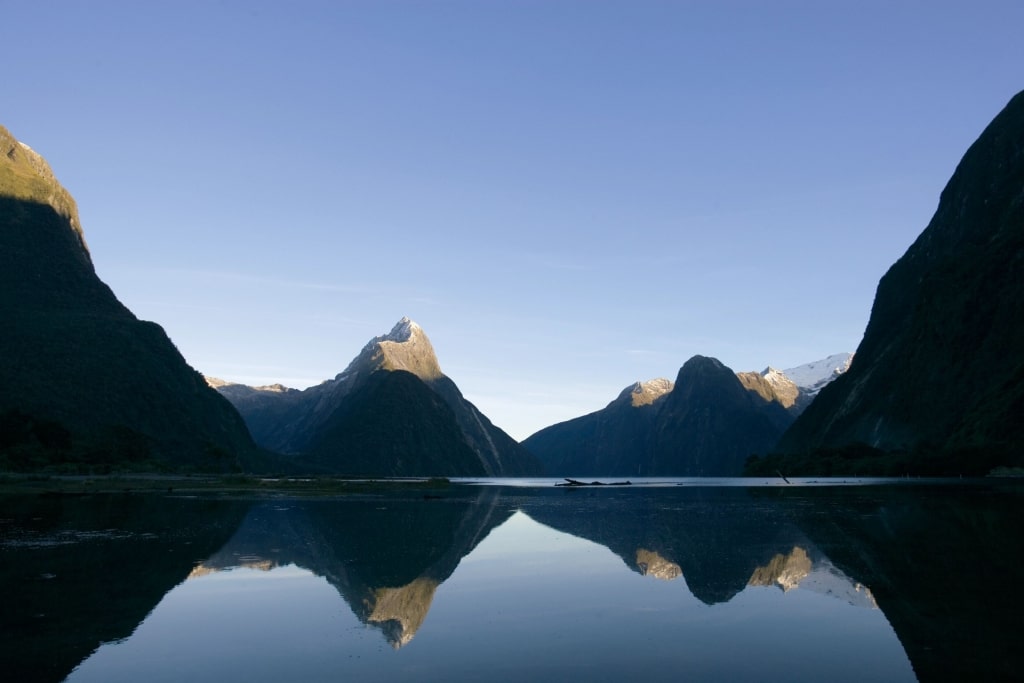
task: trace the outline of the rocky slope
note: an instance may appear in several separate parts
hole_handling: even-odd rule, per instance
[[[550,474],[562,476],[734,476],[741,473],[745,459],[753,453],[766,453],[793,419],[774,396],[767,397],[744,387],[737,375],[715,359],[696,356],[682,366],[674,383],[663,379],[628,387],[603,410],[540,430],[522,443],[542,461]]]
[[[231,470],[247,467],[258,455],[239,415],[185,361],[158,324],[138,320],[96,275],[84,239],[74,200],[58,182],[43,158],[0,127],[0,317],[3,321],[0,343],[0,468],[29,469],[52,466],[85,467],[133,466]]]
[[[936,213],[922,234],[880,280],[867,329],[849,371],[824,389],[781,440],[777,450],[787,456],[770,466],[783,464],[788,472],[983,473],[997,465],[1024,465],[1024,318],[1024,92],[1015,96],[968,150],[941,195]]]
[[[434,349],[421,327],[405,317],[387,334],[371,339],[349,366],[333,379],[302,391],[275,386],[257,388],[210,381],[241,412],[258,444],[275,451],[295,456],[296,464],[338,473],[380,476],[515,476],[539,474],[542,469],[538,461],[466,400],[452,380],[442,373]]]

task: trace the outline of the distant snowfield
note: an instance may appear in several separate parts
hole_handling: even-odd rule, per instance
[[[781,372],[798,386],[802,392],[812,394],[817,392],[826,384],[847,371],[853,358],[852,352],[831,355],[824,359],[784,370]]]

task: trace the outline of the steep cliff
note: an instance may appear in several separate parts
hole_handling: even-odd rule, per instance
[[[868,326],[849,371],[824,389],[780,441],[777,448],[790,472],[982,473],[998,465],[1024,464],[1024,317],[1024,95],[1015,96],[966,153],[940,197],[938,209],[925,230],[880,281]]]
[[[25,469],[53,466],[78,467],[192,467],[205,470],[234,470],[246,467],[258,453],[238,413],[190,368],[158,324],[138,320],[96,275],[86,247],[74,200],[58,182],[44,159],[0,127],[0,320],[0,351],[0,468]]]

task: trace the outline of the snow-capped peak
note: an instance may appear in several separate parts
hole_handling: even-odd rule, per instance
[[[826,358],[782,371],[784,375],[797,385],[803,393],[814,394],[827,384],[840,375],[846,372],[849,367],[853,357],[851,353],[832,354]]]
[[[391,341],[391,342],[402,343],[410,340],[415,334],[422,333],[422,328],[408,317],[402,317],[389,333],[375,338],[374,342]]]

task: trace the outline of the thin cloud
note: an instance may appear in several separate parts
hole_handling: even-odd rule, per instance
[[[168,276],[180,278],[214,280],[239,284],[272,287],[287,289],[295,289],[358,294],[367,294],[384,291],[380,288],[373,288],[362,285],[346,285],[330,283],[284,279],[234,271],[209,270],[204,269],[159,268],[157,269],[147,269],[147,273],[163,274]]]

